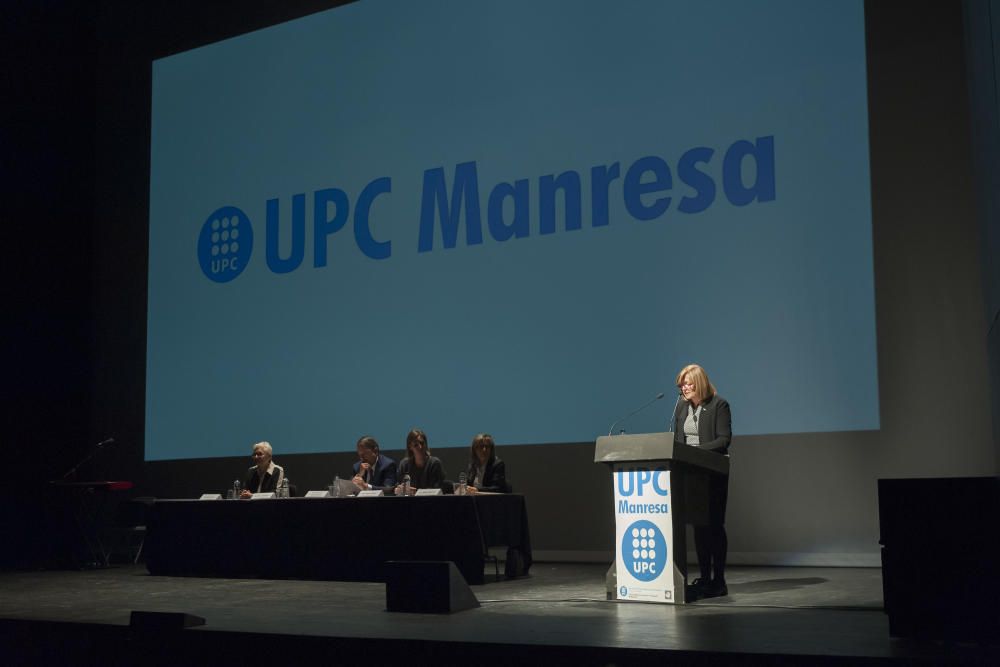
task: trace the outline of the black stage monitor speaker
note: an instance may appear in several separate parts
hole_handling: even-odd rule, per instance
[[[990,642],[1000,634],[1000,541],[997,519],[1000,514],[1000,480],[994,477],[961,478],[879,479],[878,488],[883,589],[891,636],[922,639]]]
[[[386,584],[386,600],[387,610],[393,612],[438,613],[451,613],[481,606],[453,561],[389,561],[385,564]]]
[[[191,614],[176,612],[131,611],[130,627],[137,630],[150,631],[178,630],[205,625],[205,619]]]

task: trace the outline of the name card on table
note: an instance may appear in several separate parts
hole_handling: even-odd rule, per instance
[[[366,490],[361,490],[356,496],[360,498],[369,497],[379,497],[384,495],[384,491],[381,489],[370,489]]]
[[[217,493],[205,493],[200,496],[199,500],[222,500],[222,495]]]
[[[332,497],[328,490],[311,490],[306,493],[304,497],[307,498],[328,498]]]
[[[442,495],[442,490],[439,488],[424,488],[422,489],[417,489],[415,496],[437,496]]]
[[[255,493],[251,495],[251,500],[267,499],[272,499],[276,497],[275,492],[258,492],[260,493]]]

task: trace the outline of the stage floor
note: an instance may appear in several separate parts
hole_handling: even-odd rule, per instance
[[[7,628],[24,626],[10,621],[38,621],[106,626],[128,626],[131,610],[184,612],[205,618],[207,624],[184,632],[299,636],[420,642],[570,647],[716,654],[757,654],[761,656],[812,656],[887,659],[953,659],[977,661],[997,656],[996,649],[891,639],[882,605],[881,572],[872,568],[798,568],[732,567],[728,575],[730,595],[682,606],[606,601],[603,565],[535,563],[529,577],[471,587],[482,607],[449,615],[392,613],[385,611],[384,584],[308,581],[151,577],[142,566],[126,566],[94,571],[9,572],[0,574],[0,617]]]

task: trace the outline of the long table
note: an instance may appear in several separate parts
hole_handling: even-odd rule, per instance
[[[524,496],[511,494],[479,495],[454,496],[241,500],[159,500],[150,508],[145,546],[147,570],[154,575],[319,579],[347,581],[384,581],[384,562],[392,560],[452,560],[470,584],[484,584],[484,557],[489,547],[509,546],[507,576],[526,574],[532,563],[529,531]]]

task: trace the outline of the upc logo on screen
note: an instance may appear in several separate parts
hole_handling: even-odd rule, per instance
[[[235,279],[244,270],[251,256],[253,244],[253,231],[248,216],[237,207],[228,206],[217,209],[204,222],[198,240],[198,259],[203,273],[214,282],[225,283]]]

